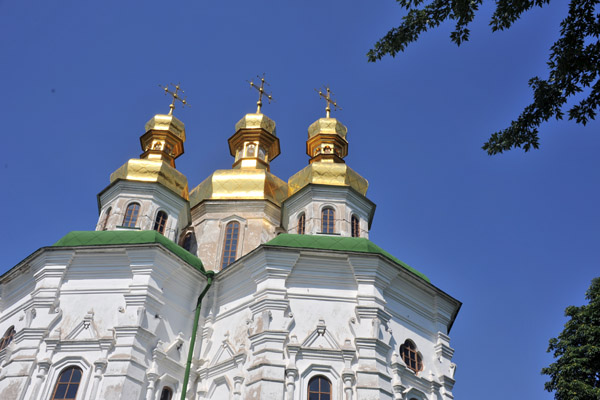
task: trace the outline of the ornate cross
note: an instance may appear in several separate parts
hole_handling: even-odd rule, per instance
[[[331,97],[333,94],[328,86],[325,87],[326,91],[326,95],[320,90],[315,89],[318,93],[320,98],[324,98],[327,103],[326,110],[326,118],[330,118],[330,114],[331,110],[330,106],[332,105],[334,106],[334,110],[342,110],[342,108],[338,106],[336,102]]]
[[[169,85],[164,86],[158,85],[165,91],[165,95],[171,95],[173,98],[172,102],[169,106],[170,110],[168,114],[168,115],[172,115],[173,111],[175,108],[175,104],[176,100],[178,100],[182,103],[182,107],[189,106],[185,98],[181,98],[178,92],[180,91],[182,95],[185,92],[181,89],[179,84],[176,85],[170,84],[175,87],[175,91],[170,91],[169,89]]]
[[[264,88],[265,84],[267,85],[269,84],[265,82],[264,73],[262,78],[258,76],[257,76],[261,81],[261,82],[260,86],[257,86],[253,81],[249,81],[249,82],[251,86],[259,91],[259,99],[257,102],[257,114],[261,114],[261,108],[263,104],[262,101],[262,97],[264,93],[267,97],[269,104],[270,104],[272,100],[272,96],[269,94],[265,93]]]

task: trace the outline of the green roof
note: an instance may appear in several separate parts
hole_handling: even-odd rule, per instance
[[[281,234],[265,244],[271,246],[301,248],[318,249],[338,251],[346,251],[363,253],[378,254],[383,256],[429,283],[431,282],[425,275],[411,267],[384,250],[367,239],[363,238],[313,235],[288,234]]]
[[[204,273],[206,272],[200,259],[161,234],[153,230],[147,231],[142,231],[136,230],[134,231],[74,231],[67,234],[53,245],[53,247],[68,247],[91,246],[110,246],[132,244],[143,244],[156,243],[160,244],[184,261],[196,269]]]

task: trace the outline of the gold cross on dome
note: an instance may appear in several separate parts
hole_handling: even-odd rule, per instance
[[[264,89],[265,83],[268,87],[269,85],[265,82],[264,73],[262,77],[257,76],[257,78],[259,78],[261,82],[260,86],[256,85],[253,81],[248,81],[252,87],[258,90],[259,92],[259,98],[257,102],[257,114],[261,114],[261,108],[263,104],[262,101],[262,97],[264,93],[267,97],[269,104],[270,104],[272,100],[272,96],[269,94],[265,93]]]
[[[169,85],[164,86],[158,85],[165,91],[165,95],[171,95],[173,98],[172,102],[169,106],[170,110],[168,114],[168,115],[172,115],[173,111],[175,108],[175,104],[176,100],[178,100],[182,103],[182,107],[189,106],[185,98],[182,99],[179,93],[183,94],[185,92],[180,88],[180,84],[174,85],[175,84],[170,84],[170,85],[175,87],[174,91],[169,90]]]
[[[338,106],[336,102],[331,97],[333,94],[328,86],[324,86],[327,94],[325,95],[322,90],[318,90],[316,89],[314,90],[318,92],[320,98],[324,98],[327,103],[326,110],[326,118],[330,118],[330,114],[331,110],[330,106],[332,105],[334,106],[334,110],[342,110],[342,108]]]

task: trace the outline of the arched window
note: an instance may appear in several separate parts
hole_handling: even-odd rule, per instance
[[[401,356],[403,360],[407,367],[417,373],[423,369],[423,365],[422,358],[421,354],[417,351],[417,347],[411,340],[407,339],[400,347]]]
[[[182,242],[182,246],[185,250],[190,251],[192,244],[192,233],[190,232],[185,235],[183,240]]]
[[[321,230],[322,233],[334,233],[334,226],[335,212],[333,208],[329,207],[322,209],[322,216],[321,214],[322,219]]]
[[[239,234],[239,223],[236,221],[232,221],[227,224],[225,230],[225,235],[223,248],[222,263],[222,269],[224,269],[236,259]]]
[[[51,400],[75,400],[82,376],[82,370],[77,367],[68,367],[61,372],[58,379],[52,394]]]
[[[112,207],[109,207],[106,212],[104,216],[103,222],[102,225],[102,229],[104,232],[107,228],[108,221],[112,210]]]
[[[300,234],[305,234],[305,215],[303,212],[298,218],[298,222],[297,233]]]
[[[132,203],[128,205],[123,222],[123,227],[135,227],[137,222],[140,206],[138,203]]]
[[[308,400],[329,400],[332,398],[331,383],[326,377],[319,375],[314,377],[309,381],[308,388]]]
[[[173,393],[172,389],[168,387],[164,387],[161,393],[160,400],[171,400],[173,395]]]
[[[8,346],[12,341],[16,332],[14,326],[10,326],[0,341],[0,350],[2,350]]]
[[[352,237],[360,237],[360,225],[359,218],[355,215],[353,214],[351,218],[351,231]]]
[[[154,225],[154,230],[160,232],[158,233],[164,234],[165,229],[167,220],[168,218],[167,213],[163,211],[159,211],[156,216],[156,217]]]

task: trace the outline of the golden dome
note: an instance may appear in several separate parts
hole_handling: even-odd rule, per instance
[[[321,118],[311,124],[308,129],[309,139],[320,133],[323,134],[336,134],[340,136],[344,139],[346,139],[347,132],[347,128],[340,122],[334,118]]]
[[[236,125],[236,132],[228,140],[231,155],[236,159],[233,165],[233,169],[246,168],[253,169],[257,168],[270,170],[270,161],[277,157],[280,153],[280,147],[279,140],[275,134],[275,122],[270,119],[264,114],[246,114]]]
[[[306,153],[310,157],[309,165],[288,179],[288,197],[310,184],[315,184],[351,187],[361,194],[365,196],[368,188],[368,181],[346,165],[343,159],[348,153],[347,128],[338,120],[330,117],[330,106],[339,107],[331,98],[330,88],[326,87],[326,95],[319,90],[319,96],[327,101],[326,118],[320,118],[308,127],[308,139],[306,143]]]
[[[132,181],[149,182],[155,182],[161,184],[187,200],[188,198],[188,185],[187,178],[182,173],[178,171],[167,162],[163,160],[131,159],[110,175],[110,182],[112,183],[120,179]]]
[[[112,183],[118,180],[125,180],[143,182],[155,182],[161,184],[187,200],[189,196],[187,177],[175,169],[174,159],[184,153],[183,145],[185,138],[185,127],[183,123],[172,115],[157,114],[145,124],[145,132],[140,138],[140,143],[144,152],[139,159],[131,159],[110,175],[110,182]]]
[[[277,177],[266,170],[257,168],[249,169],[243,169],[217,170],[190,192],[190,206],[192,208],[201,202],[208,199],[217,200],[252,200],[259,199],[269,200],[278,205],[287,197],[287,184]]]
[[[321,118],[311,124],[308,130],[308,139],[306,143],[306,153],[310,158],[309,163],[324,161],[338,163],[344,163],[343,159],[348,153],[347,128],[340,122],[336,118]]]
[[[173,115],[157,114],[145,124],[145,130],[148,131],[152,130],[159,131],[168,131],[172,133],[184,142],[186,140],[185,131],[185,127],[182,121],[178,119]]]
[[[261,113],[255,114],[250,113],[246,115],[236,123],[235,128],[236,132],[242,129],[262,129],[271,134],[276,136],[276,126],[275,122],[265,115]]]
[[[347,186],[351,187],[365,196],[368,188],[368,181],[344,163],[341,163],[317,161],[312,163],[291,177],[288,181],[288,197],[297,192],[305,186],[309,184],[316,184],[340,186]]]
[[[153,160],[163,160],[169,163],[173,167],[175,167],[175,159],[184,153],[185,132],[185,128],[182,122],[172,115],[157,114],[149,121],[145,125],[146,133],[140,137],[140,142],[143,152],[139,158]]]

